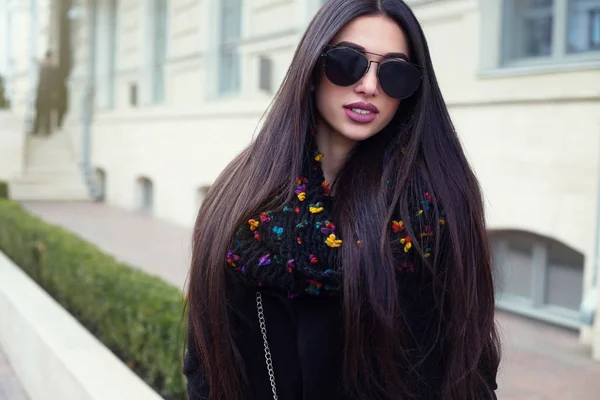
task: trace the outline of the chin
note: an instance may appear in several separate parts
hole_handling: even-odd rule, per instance
[[[357,126],[353,124],[351,125],[344,125],[339,132],[340,134],[348,139],[356,141],[362,141],[367,139],[377,134],[379,132],[375,128],[368,125],[362,126]]]

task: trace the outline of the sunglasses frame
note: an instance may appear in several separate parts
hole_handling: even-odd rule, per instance
[[[377,63],[377,78],[381,86],[381,81],[379,73],[381,65],[391,61],[400,62],[404,62],[413,67],[420,73],[418,78],[421,82],[425,76],[424,69],[420,66],[398,57],[389,57],[379,54],[358,49],[343,45],[325,45],[324,50],[321,54],[321,58],[323,59],[322,66],[324,69],[326,66],[326,57],[329,52],[336,49],[346,49],[357,53],[364,57],[368,63],[367,67],[362,75],[353,83],[345,86],[346,87],[354,85],[358,82],[369,72],[372,63]],[[373,55],[384,58],[380,61],[370,60],[366,57],[367,53]],[[414,91],[411,95],[406,97],[407,98],[414,94]],[[337,86],[345,87],[341,85]]]

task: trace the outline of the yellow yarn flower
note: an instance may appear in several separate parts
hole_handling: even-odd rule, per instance
[[[324,155],[322,153],[318,153],[315,157],[315,160],[318,162],[320,162],[322,159]]]
[[[405,245],[404,248],[404,252],[407,253],[412,247],[412,245],[410,237],[407,236],[407,237],[400,239],[400,243]]]
[[[314,214],[322,212],[324,209],[321,205],[321,207],[314,206],[310,206],[309,209],[310,212]]]
[[[306,196],[306,193],[304,192],[302,192],[297,195],[299,200],[301,201],[301,202],[305,200]]]
[[[250,226],[250,230],[253,231],[255,231],[259,225],[259,221],[252,219],[251,218],[248,222]]]
[[[342,243],[342,240],[336,239],[336,235],[335,234],[331,234],[327,237],[326,242],[326,244],[330,247],[335,248],[340,247]]]

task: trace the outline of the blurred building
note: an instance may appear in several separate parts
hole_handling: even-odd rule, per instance
[[[0,27],[4,28],[0,32],[0,43],[4,57],[3,74],[7,84],[5,89],[8,99],[19,104],[26,110],[32,106],[33,92],[37,83],[37,71],[45,51],[57,40],[54,28],[51,23],[51,0],[2,0],[0,4]],[[31,114],[26,116],[31,119]]]
[[[600,361],[600,317],[598,313],[598,201],[600,158],[600,0],[412,0],[414,9],[424,26],[440,84],[455,123],[484,191],[499,288],[498,307],[582,331],[582,343],[592,344]],[[190,227],[204,195],[222,168],[249,142],[284,76],[303,31],[324,0],[56,0],[46,12],[39,9],[38,37],[61,54],[62,68],[68,72],[69,112],[66,124],[58,136],[75,154],[73,161],[89,190],[86,194],[111,204],[149,214]],[[31,74],[27,74],[31,54],[17,45],[14,30],[11,45],[16,61],[11,72],[15,114],[25,115]],[[69,161],[46,158],[44,162],[55,165]],[[35,50],[38,57],[45,51],[39,43]],[[12,23],[13,29],[28,25]],[[595,332],[591,327],[595,315]]]

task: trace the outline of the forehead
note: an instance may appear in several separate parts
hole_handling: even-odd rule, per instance
[[[333,39],[332,44],[336,44],[342,42],[351,42],[364,47],[366,51],[380,54],[395,53],[403,53],[408,55],[409,47],[407,39],[404,33],[394,20],[384,15],[376,15],[372,16],[364,16],[356,18],[343,27]]]

